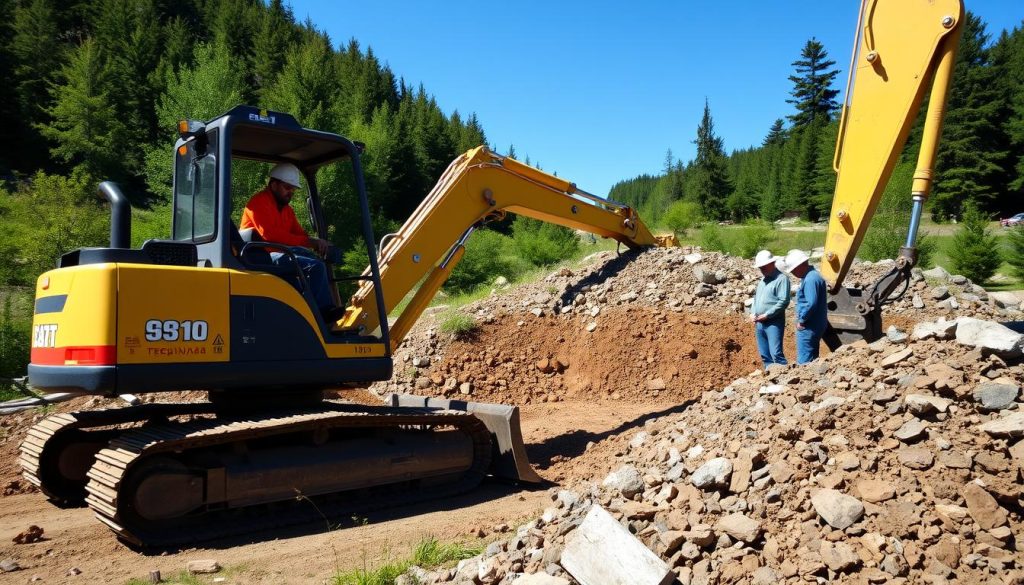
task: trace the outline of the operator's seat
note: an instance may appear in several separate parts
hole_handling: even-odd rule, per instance
[[[269,252],[266,248],[259,246],[246,246],[254,242],[261,242],[265,241],[254,228],[239,229],[232,221],[230,239],[233,253],[246,268],[252,270],[271,273],[290,281],[295,279],[295,270],[286,266],[280,266],[274,263]]]

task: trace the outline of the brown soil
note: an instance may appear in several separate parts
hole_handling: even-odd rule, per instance
[[[472,339],[453,342],[427,375],[453,376],[474,383],[473,400],[522,404],[522,426],[530,460],[550,487],[585,480],[600,481],[610,470],[619,443],[607,440],[663,415],[681,411],[705,389],[719,387],[757,367],[759,362],[750,327],[741,316],[659,311],[642,307],[608,308],[595,331],[587,333],[585,323],[545,318],[503,316],[482,327]],[[539,514],[551,502],[547,490],[526,490],[492,481],[467,496],[376,513],[365,519],[343,520],[335,530],[319,525],[255,535],[249,538],[209,543],[200,548],[177,551],[138,552],[122,544],[84,508],[58,509],[21,481],[16,461],[18,443],[40,414],[29,412],[2,418],[6,433],[0,447],[0,485],[16,484],[0,502],[0,559],[14,558],[25,570],[4,577],[22,583],[39,574],[47,583],[124,582],[132,578],[146,578],[152,569],[171,577],[183,569],[189,560],[212,558],[231,570],[227,582],[264,583],[322,582],[338,570],[375,566],[387,557],[405,557],[420,539],[431,535],[445,541],[498,538],[501,532]],[[45,530],[42,542],[15,545],[11,539],[36,524]],[[52,408],[58,412],[107,405],[107,400],[77,399]],[[561,372],[542,373],[536,362],[553,357],[566,366]],[[377,400],[366,393],[351,392],[344,395],[359,402]],[[664,380],[665,390],[650,390],[657,378]],[[83,574],[67,576],[72,567]]]
[[[459,383],[472,383],[472,400],[523,405],[568,400],[624,400],[634,403],[669,401],[679,403],[695,399],[704,390],[717,387],[758,367],[760,363],[750,324],[735,314],[724,316],[709,313],[675,313],[638,306],[628,308],[610,307],[603,312],[594,331],[587,332],[587,322],[569,321],[555,317],[500,316],[467,338],[455,341],[447,348],[445,360],[421,373],[436,382],[453,378]],[[792,340],[787,340],[788,354],[794,356]],[[461,391],[456,387],[444,393],[455,396]]]

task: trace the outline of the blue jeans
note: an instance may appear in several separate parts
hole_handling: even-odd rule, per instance
[[[816,331],[809,328],[795,330],[796,332],[797,364],[804,364],[817,359],[819,355],[820,342],[823,335],[824,331]]]
[[[329,277],[325,263],[310,250],[299,245],[292,248],[296,261],[305,274],[315,301],[320,311],[324,313],[334,307],[334,301],[331,293]],[[275,265],[282,266],[290,266],[290,260],[288,256],[280,252],[271,252],[271,258]],[[299,283],[295,282],[296,288],[299,288]]]
[[[783,350],[783,338],[785,321],[784,317],[755,323],[755,335],[759,352],[765,368],[774,364],[786,366],[787,362]]]

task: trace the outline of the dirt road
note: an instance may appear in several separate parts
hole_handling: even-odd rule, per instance
[[[340,570],[376,567],[389,558],[406,558],[418,542],[431,535],[442,541],[478,542],[478,530],[495,539],[503,526],[512,529],[540,513],[551,502],[547,487],[531,491],[491,482],[470,495],[376,513],[368,517],[342,520],[339,526],[313,525],[254,535],[249,538],[205,543],[202,547],[178,551],[138,552],[117,541],[109,530],[94,519],[86,508],[57,509],[37,493],[9,495],[0,499],[0,559],[14,559],[24,568],[19,571],[0,575],[0,583],[28,583],[36,575],[45,583],[124,583],[133,578],[146,579],[150,571],[159,570],[166,579],[179,574],[190,560],[215,559],[226,569],[217,576],[226,577],[226,583],[323,583]],[[602,448],[602,439],[641,426],[650,417],[682,408],[679,404],[659,403],[634,404],[609,401],[529,405],[522,410],[523,429],[531,459],[540,474],[554,485],[576,479],[603,478],[614,464],[614,455]],[[11,539],[34,523],[46,530],[43,542],[15,545]]]

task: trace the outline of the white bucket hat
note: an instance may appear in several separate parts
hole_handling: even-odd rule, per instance
[[[793,249],[787,253],[783,261],[787,272],[791,272],[796,267],[803,263],[808,262],[809,257],[803,250]]]
[[[767,250],[760,250],[756,255],[753,262],[755,268],[761,268],[771,263],[776,262],[777,258],[773,256],[771,252]]]

